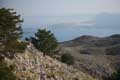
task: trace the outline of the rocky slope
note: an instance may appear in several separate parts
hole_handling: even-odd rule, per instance
[[[75,58],[75,64],[73,66],[77,68],[98,78],[100,78],[104,77],[109,76],[115,71],[118,66],[120,66],[120,36],[119,34],[115,34],[117,35],[114,35],[106,37],[101,38],[99,37],[89,36],[85,35],[87,36],[82,36],[72,40],[64,42],[59,44],[60,54],[64,53],[68,53],[72,54]]]
[[[8,61],[10,63],[15,65],[16,66],[16,70],[15,73],[19,78],[19,80],[97,80],[93,78],[87,74],[77,70],[78,69],[73,69],[73,67],[67,65],[60,62],[55,59],[52,58],[48,56],[44,56],[42,52],[40,52],[33,48],[29,49],[30,48],[26,49],[25,53],[20,53],[15,55],[15,59],[13,59],[12,61],[8,59],[5,60]]]

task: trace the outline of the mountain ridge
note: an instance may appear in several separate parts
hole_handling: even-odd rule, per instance
[[[110,36],[104,37],[98,37],[87,35],[79,37],[69,41],[63,42],[59,44],[60,54],[61,56],[64,53],[68,53],[72,55],[75,59],[75,64],[73,64],[74,67],[84,71],[85,72],[90,74],[95,77],[99,78],[106,77],[110,76],[118,67],[120,65],[120,61],[118,60],[120,60],[119,55],[120,57],[120,34],[115,34]]]

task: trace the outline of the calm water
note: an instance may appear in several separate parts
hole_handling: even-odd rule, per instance
[[[59,42],[66,41],[73,39],[82,35],[89,35],[96,36],[100,37],[109,36],[113,34],[120,34],[120,29],[108,28],[97,28],[93,27],[95,28],[91,27],[73,27],[67,28],[69,27],[65,28],[57,28],[53,29],[55,28],[50,28],[50,29],[54,34]],[[34,28],[26,28],[22,30],[24,31],[23,38],[31,36],[34,36],[34,33],[38,30]]]

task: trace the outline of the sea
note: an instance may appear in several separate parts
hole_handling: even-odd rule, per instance
[[[108,28],[110,27],[105,28],[101,27],[103,28],[97,27],[69,27],[65,28],[67,27],[63,28],[64,27],[60,28],[45,28],[51,31],[53,33],[54,33],[55,36],[58,41],[58,42],[62,42],[71,40],[75,38],[79,37],[83,35],[88,35],[100,37],[104,37],[109,36],[115,34],[120,34],[120,27],[119,29],[117,28]],[[22,39],[24,40],[26,38],[34,37],[34,35],[37,31],[39,28],[23,28],[23,35]]]

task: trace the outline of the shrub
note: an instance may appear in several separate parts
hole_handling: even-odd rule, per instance
[[[105,50],[107,55],[120,55],[120,45],[116,46],[115,46],[108,48]]]
[[[117,69],[117,72],[115,72],[109,77],[104,78],[104,80],[120,80],[120,69]]]
[[[67,53],[63,53],[65,54],[62,54],[61,58],[61,62],[66,63],[66,64],[70,65],[74,64],[74,58],[71,54]]]
[[[3,61],[1,62],[0,60],[0,80],[17,80],[17,78],[15,74],[13,73],[14,67],[13,65],[8,66],[8,64],[7,64]]]

